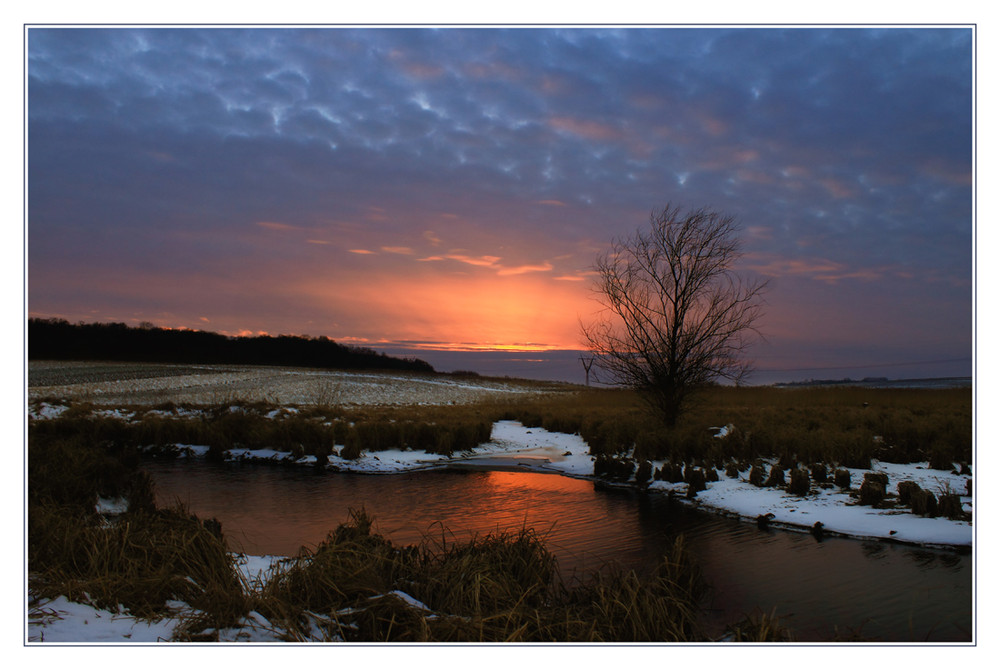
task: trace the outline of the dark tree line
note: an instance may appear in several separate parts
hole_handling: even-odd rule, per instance
[[[418,359],[391,357],[366,348],[341,345],[329,338],[285,335],[232,337],[205,331],[164,329],[152,327],[131,327],[122,323],[73,324],[61,319],[29,319],[28,324],[28,358],[36,360],[99,360],[158,363],[264,365],[344,369],[371,369],[425,372],[434,372],[432,365]]]

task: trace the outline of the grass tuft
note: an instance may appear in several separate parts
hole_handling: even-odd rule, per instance
[[[738,622],[728,627],[727,631],[731,640],[735,642],[794,642],[794,637],[790,629],[782,623],[782,617],[777,616],[773,609],[770,614],[758,611],[746,615]]]

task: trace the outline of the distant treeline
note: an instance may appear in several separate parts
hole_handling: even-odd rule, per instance
[[[72,324],[62,319],[30,319],[28,323],[28,358],[36,360],[100,360],[159,363],[265,365],[342,369],[372,369],[423,372],[434,372],[432,365],[419,359],[390,357],[367,348],[346,346],[324,337],[290,336],[245,336],[233,337],[205,331],[164,329],[150,326],[132,327],[122,323]]]

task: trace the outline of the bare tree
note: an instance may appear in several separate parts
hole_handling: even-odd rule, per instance
[[[762,295],[767,281],[744,279],[731,269],[741,255],[735,218],[704,209],[691,211],[680,217],[680,209],[668,207],[651,214],[649,228],[626,238],[615,240],[610,251],[597,257],[595,290],[604,309],[595,324],[582,326],[584,337],[606,382],[635,389],[669,426],[675,424],[692,392],[712,381],[729,380],[740,383],[752,367],[745,357],[748,346],[759,334],[755,325],[762,312]]]

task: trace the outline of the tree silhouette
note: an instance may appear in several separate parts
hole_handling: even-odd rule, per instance
[[[635,389],[667,425],[675,425],[693,391],[715,380],[729,380],[739,383],[752,368],[744,356],[749,345],[759,334],[755,325],[762,313],[762,295],[767,281],[745,279],[732,271],[732,265],[741,257],[737,226],[733,217],[702,209],[680,214],[680,209],[667,206],[660,212],[652,212],[648,229],[638,229],[634,235],[613,241],[611,250],[597,257],[595,290],[603,309],[595,323],[582,326],[584,337],[606,382]]]

